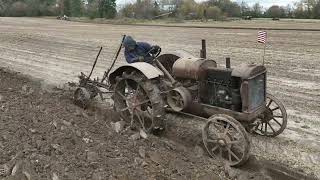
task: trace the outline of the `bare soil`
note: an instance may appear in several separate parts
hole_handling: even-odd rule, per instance
[[[129,19],[131,18],[110,19],[112,20],[101,18],[93,19],[93,20],[83,17],[78,18],[71,18],[70,21],[83,22],[95,23],[106,24],[119,24],[153,26],[167,26],[193,28],[217,28],[224,29],[222,28],[229,29],[235,28],[242,29],[265,29],[272,30],[270,29],[279,30],[298,30],[304,31],[302,30],[320,31],[320,27],[319,23],[320,21],[316,19],[282,19],[278,21],[274,21],[269,18],[258,18],[251,20],[239,20],[221,21],[207,20],[209,21],[197,20],[190,20],[168,19],[147,20]]]
[[[0,104],[0,127],[0,164],[2,169],[6,166],[9,171],[3,174],[3,180],[29,180],[28,175],[33,179],[54,179],[54,175],[60,179],[72,179],[76,180],[85,179],[101,180],[106,179],[182,179],[226,179],[222,169],[215,161],[207,157],[200,151],[196,151],[169,140],[150,135],[147,139],[133,140],[131,136],[137,132],[127,130],[117,134],[110,123],[118,120],[116,115],[108,109],[95,108],[94,103],[89,110],[83,110],[73,104],[71,92],[56,89],[49,92],[43,91],[39,83],[31,80],[19,74],[0,69],[0,93],[1,97]]]
[[[231,57],[233,67],[241,63],[262,63],[263,47],[256,43],[257,30],[221,29],[197,29],[170,27],[140,27],[119,25],[91,24],[34,18],[0,18],[0,66],[14,70],[38,79],[41,87],[54,86],[63,87],[66,82],[76,81],[80,71],[88,72],[100,46],[104,47],[95,76],[101,77],[105,69],[111,64],[111,60],[118,45],[122,34],[130,34],[137,39],[160,45],[165,52],[184,49],[198,57],[200,46],[200,39],[206,39],[208,44],[208,56],[223,66],[225,57]],[[268,69],[268,92],[274,95],[284,102],[288,112],[288,128],[283,134],[276,138],[266,138],[253,136],[253,153],[255,157],[269,160],[299,169],[308,174],[314,174],[320,178],[320,94],[320,32],[302,31],[269,31],[269,41],[266,51],[266,65]],[[118,61],[117,66],[124,63],[123,56]],[[54,108],[53,104],[49,104],[47,108]],[[106,129],[99,127],[104,132],[108,132]],[[103,144],[107,142],[101,140]]]

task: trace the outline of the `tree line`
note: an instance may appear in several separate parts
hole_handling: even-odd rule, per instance
[[[274,5],[266,9],[258,3],[256,3],[250,6],[244,1],[240,4],[230,0],[208,0],[198,3],[194,0],[138,0],[134,3],[130,3],[123,6],[119,12],[120,16],[135,18],[145,18],[156,17],[167,12],[171,12],[170,16],[186,19],[212,19],[219,20],[228,17],[246,17],[248,16],[254,18],[289,18],[320,19],[320,0],[302,0],[292,5],[282,6]]]
[[[263,17],[272,18],[293,18],[316,19],[320,19],[320,0],[302,0],[292,5],[282,6],[274,5],[266,9],[258,3],[250,6],[244,1],[240,4],[230,0],[208,0],[198,3],[193,0],[137,0],[133,3],[129,3],[121,6],[117,13],[116,0],[0,0],[0,16],[60,16],[64,15],[77,17],[84,16],[92,18],[113,18],[117,16],[119,17],[140,18],[139,19],[161,17],[162,14],[167,14],[172,17],[183,19],[210,19],[221,20],[227,17],[248,17],[259,18]]]
[[[116,0],[0,0],[0,16],[60,16],[64,15],[76,17],[85,16],[92,18],[113,18],[117,15],[116,6]]]

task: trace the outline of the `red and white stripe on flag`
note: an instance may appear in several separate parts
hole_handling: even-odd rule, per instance
[[[258,34],[258,42],[261,43],[266,43],[267,41],[267,32],[265,31],[259,31]]]

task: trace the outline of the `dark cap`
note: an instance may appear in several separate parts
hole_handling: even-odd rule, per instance
[[[130,49],[135,48],[136,44],[136,41],[130,36],[126,36],[126,38],[124,40],[123,45],[125,48],[129,48]]]

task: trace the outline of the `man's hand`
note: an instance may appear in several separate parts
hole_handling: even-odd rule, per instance
[[[157,45],[153,45],[155,46],[152,46],[152,50],[151,53],[154,54],[158,52],[160,48],[161,47]]]
[[[138,58],[138,62],[144,62],[144,57],[143,56],[139,56]]]

